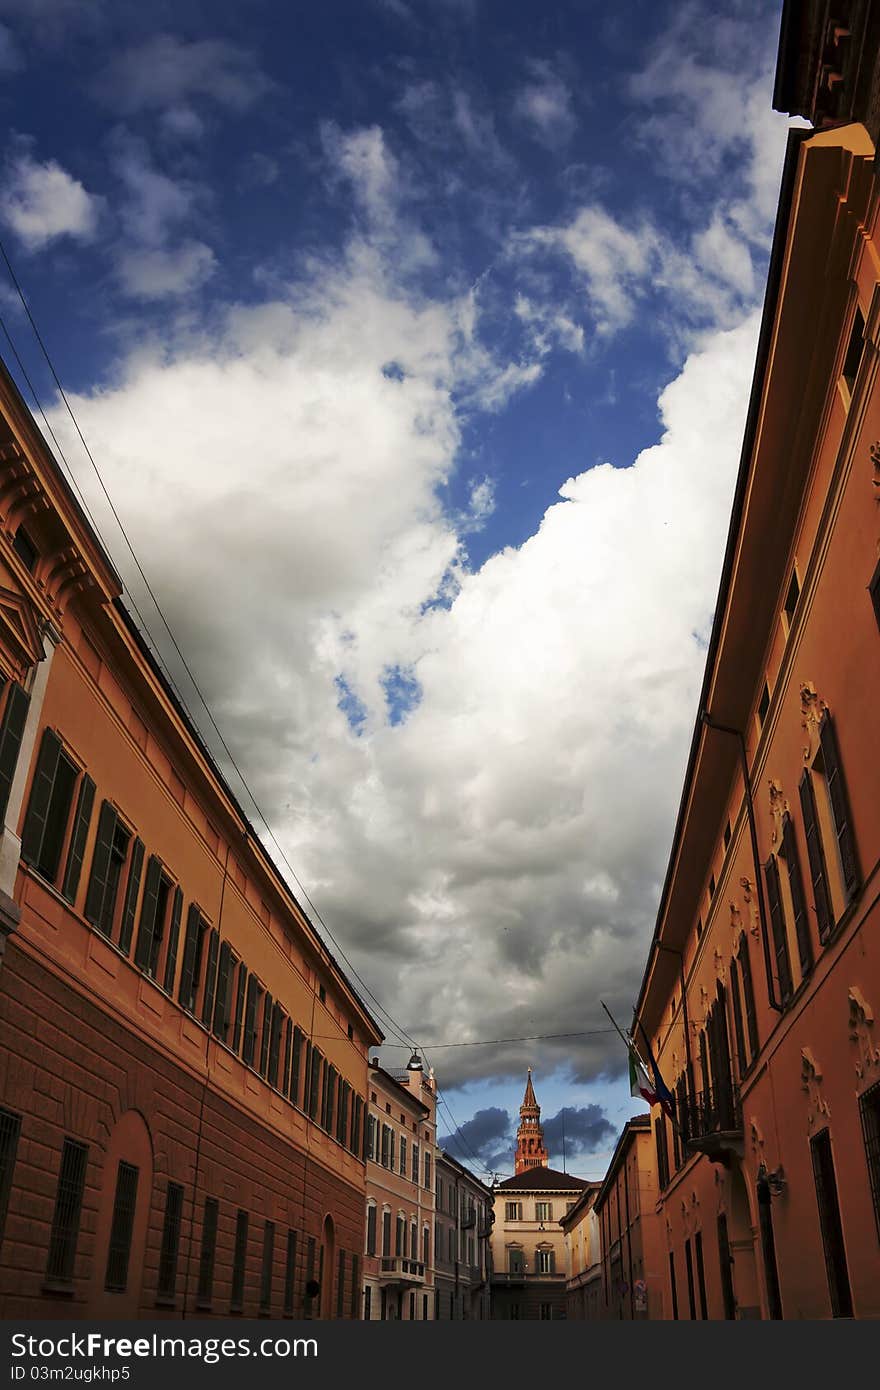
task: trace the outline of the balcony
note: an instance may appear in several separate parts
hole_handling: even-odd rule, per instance
[[[688,1098],[679,1122],[687,1150],[693,1153],[703,1153],[712,1161],[728,1166],[732,1156],[743,1157],[744,1143],[741,1102],[738,1087],[730,1080],[721,1086],[709,1089]]]
[[[461,1220],[461,1228],[466,1229],[473,1228],[476,1224],[476,1213],[475,1208],[468,1208],[462,1213]]]
[[[424,1263],[401,1257],[382,1257],[380,1266],[379,1283],[385,1285],[416,1286],[424,1283],[425,1273]]]

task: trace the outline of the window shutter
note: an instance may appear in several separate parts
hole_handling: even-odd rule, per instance
[[[230,992],[231,946],[224,940],[220,946],[216,995],[213,1014],[213,1033],[225,1043],[228,1035],[230,1020]]]
[[[100,921],[110,862],[113,839],[117,823],[117,815],[115,809],[108,801],[104,801],[101,808],[85,907],[85,916],[88,921],[97,926]]]
[[[213,1014],[218,961],[219,941],[219,934],[217,930],[211,930],[209,937],[208,952],[202,1013],[202,1022],[205,1027],[211,1027]]]
[[[739,973],[736,961],[732,959],[730,965],[730,988],[733,1010],[735,1038],[736,1042],[740,1076],[745,1071],[748,1063],[743,1022],[743,1017],[739,983]]]
[[[264,999],[262,1018],[259,1066],[258,1070],[262,1076],[266,1076],[269,1060],[272,1008],[273,1001],[271,993],[266,991]]]
[[[300,1105],[300,1076],[303,1047],[305,1036],[299,1027],[294,1027],[293,1043],[289,1097],[294,1105]]]
[[[160,881],[161,877],[161,865],[157,856],[151,856],[148,862],[143,902],[134,959],[137,966],[146,971],[151,959]]]
[[[287,1018],[285,1023],[284,1038],[284,1055],[281,1085],[281,1091],[285,1096],[289,1096],[292,1054],[292,1036],[293,1028],[291,1019]]]
[[[787,814],[783,819],[782,850],[788,874],[793,907],[795,931],[802,974],[806,975],[813,966],[813,954],[799,857],[793,823]]]
[[[30,696],[17,683],[13,683],[10,688],[0,728],[0,828],[4,821],[13,779],[15,774],[30,700]]]
[[[847,900],[851,900],[860,886],[861,878],[849,804],[842,768],[835,728],[830,715],[826,712],[823,716],[820,727],[820,743],[842,867],[844,884]]]
[[[305,1113],[309,1113],[309,1109],[312,1081],[311,1068],[312,1045],[307,1039],[304,1041],[303,1054],[303,1085],[302,1108]]]
[[[282,1028],[284,1016],[282,1008],[279,1003],[275,1002],[272,1007],[271,1014],[271,1030],[267,1077],[269,1084],[277,1088],[278,1080]]]
[[[45,728],[43,735],[31,789],[27,813],[22,834],[21,858],[27,863],[33,865],[39,861],[52,791],[55,779],[62,743],[52,729]]]
[[[781,999],[784,1004],[792,995],[792,977],[780,890],[778,864],[776,856],[771,856],[764,867],[768,894],[772,932]]]
[[[247,982],[247,990],[244,1021],[244,1032],[242,1058],[246,1065],[252,1066],[254,1061],[256,1037],[257,980],[254,976],[250,975]]]
[[[242,960],[239,964],[236,988],[236,999],[235,1018],[233,1030],[232,1049],[238,1055],[240,1048],[243,1024],[245,1015],[244,1010],[245,992],[248,975],[247,969]]]
[[[119,947],[126,955],[129,950],[133,933],[135,915],[145,849],[143,842],[137,837],[133,845],[120,932]]]
[[[166,959],[164,986],[165,991],[170,994],[173,990],[177,959],[183,896],[181,889],[178,885],[175,890],[173,899],[168,949]]]
[[[84,860],[86,842],[92,814],[96,787],[94,781],[84,773],[81,780],[70,847],[62,889],[62,896],[73,905],[77,894]]]
[[[193,1007],[193,980],[200,925],[200,915],[198,907],[192,903],[188,912],[182,966],[179,989],[179,1001],[184,1008],[191,1011]]]
[[[824,941],[830,932],[833,924],[824,852],[820,836],[812,775],[809,769],[805,769],[799,785],[799,789],[818,926],[820,940]]]

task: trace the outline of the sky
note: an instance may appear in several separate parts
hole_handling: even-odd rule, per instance
[[[789,119],[770,110],[779,0],[553,0],[330,0],[322,6],[223,0],[0,0],[0,233],[91,453],[169,625],[266,822],[269,851],[284,856],[388,1035],[382,1062],[401,1067],[415,1039],[440,1086],[439,1131],[478,1174],[508,1173],[527,1066],[531,1064],[554,1166],[601,1177],[624,1120],[643,1106],[628,1095],[625,1053],[599,1002],[626,1024],[639,987],[668,856],[719,579]],[[8,280],[0,273],[0,313],[137,612],[247,811],[263,827],[167,638]]]

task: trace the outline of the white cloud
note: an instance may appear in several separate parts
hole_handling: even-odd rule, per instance
[[[170,139],[197,142],[204,137],[206,129],[205,122],[191,107],[184,105],[170,106],[160,117],[160,124],[163,134]]]
[[[82,241],[91,240],[97,230],[102,199],[88,193],[82,184],[53,160],[38,162],[25,152],[11,158],[7,166],[4,180],[5,186],[0,194],[0,215],[28,251],[36,252],[63,235]]]
[[[574,133],[576,122],[573,110],[571,93],[565,82],[546,60],[535,60],[530,65],[532,77],[518,92],[514,104],[515,113],[530,126],[535,137],[550,147],[566,143]]]
[[[226,40],[214,39],[185,40],[168,33],[158,34],[116,56],[93,85],[95,95],[114,110],[126,116],[144,110],[160,110],[187,105],[193,98],[203,98],[236,112],[244,112],[272,89],[272,83],[261,70],[252,52]]]
[[[152,300],[187,294],[201,287],[216,269],[216,259],[211,248],[202,242],[189,240],[176,245],[172,248],[151,247],[133,248],[120,251],[117,260],[117,273],[121,288],[130,297],[143,300]]]

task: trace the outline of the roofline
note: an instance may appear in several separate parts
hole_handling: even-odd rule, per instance
[[[469,1179],[476,1184],[484,1191],[486,1195],[491,1197],[492,1193],[492,1189],[471,1171],[467,1166],[450,1154],[444,1149],[440,1148],[437,1163],[447,1162],[456,1168]]]
[[[559,1219],[559,1223],[565,1230],[577,1219],[590,1197],[597,1197],[603,1185],[602,1181],[590,1181],[573,1206]]]
[[[631,1134],[650,1133],[651,1129],[651,1116],[646,1114],[633,1117],[626,1122],[614,1150],[606,1174],[596,1198],[596,1207],[604,1202],[611,1184],[619,1169]]]
[[[778,305],[789,225],[801,146],[816,133],[812,129],[789,129],[756,357],[730,522],[703,679],[681,797],[654,929],[633,1018],[641,1012],[674,878],[678,851],[681,843],[701,739],[705,730],[700,717],[712,685],[729,595],[735,557],[744,511],[764,384]]]
[[[398,1089],[411,1105],[422,1111],[425,1116],[430,1118],[431,1112],[430,1108],[421,1101],[406,1087],[380,1065],[375,1065],[370,1060],[368,1069],[372,1073],[377,1073],[384,1077],[389,1083]]]
[[[788,66],[792,57],[791,49],[796,40],[796,26],[794,18],[794,5],[791,0],[784,0],[780,21],[780,29],[772,99],[772,108],[780,113],[797,114],[792,109],[791,93],[787,90],[791,82],[791,76]]]

